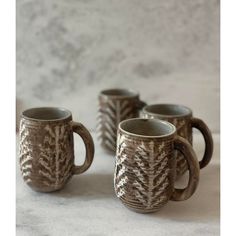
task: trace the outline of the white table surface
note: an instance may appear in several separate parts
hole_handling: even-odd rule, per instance
[[[95,135],[93,135],[95,143],[96,150],[93,164],[87,172],[78,176],[74,176],[63,190],[53,193],[48,194],[35,192],[25,185],[21,177],[17,158],[16,199],[16,206],[17,236],[68,236],[72,235],[101,236],[108,236],[112,235],[123,236],[143,235],[150,236],[155,235],[162,236],[173,235],[171,236],[219,235],[219,219],[220,215],[219,210],[220,193],[219,180],[220,165],[219,160],[220,150],[219,146],[220,140],[219,135],[214,135],[214,154],[211,162],[205,169],[201,170],[200,181],[197,191],[189,200],[181,202],[170,202],[158,212],[151,214],[139,214],[131,211],[124,207],[114,194],[113,183],[114,158],[102,150],[97,143]],[[83,161],[84,149],[79,138],[75,135],[75,151],[76,163],[80,163]],[[199,157],[202,154],[203,142],[199,134],[194,136],[194,147]]]

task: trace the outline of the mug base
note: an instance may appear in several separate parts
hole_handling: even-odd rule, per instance
[[[144,209],[146,208],[140,209],[142,208],[137,208],[131,207],[126,204],[122,202],[123,205],[128,209],[134,212],[144,214],[148,214],[157,212],[167,203],[164,203],[160,206],[155,208],[149,209]]]
[[[58,191],[64,188],[64,186],[68,183],[72,176],[70,176],[62,185],[54,186],[56,185],[48,186],[43,185],[39,182],[33,182],[27,183],[25,184],[33,190],[33,191],[45,193],[49,193]]]

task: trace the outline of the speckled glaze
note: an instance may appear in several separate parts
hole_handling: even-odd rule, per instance
[[[98,138],[102,147],[111,152],[115,153],[116,149],[117,133],[117,129],[120,122],[126,119],[137,117],[139,116],[139,110],[146,104],[139,99],[139,95],[136,91],[125,89],[108,89],[100,92],[99,97],[99,106],[97,122],[97,130]]]
[[[117,146],[115,172],[114,177],[114,184],[116,196],[120,199],[123,204],[132,210],[142,213],[154,212],[166,204],[169,200],[180,201],[190,198],[196,190],[199,179],[199,165],[195,154],[190,144],[184,139],[176,135],[176,130],[174,126],[168,122],[150,119],[141,119],[138,118],[122,121],[119,126]],[[174,188],[176,169],[176,162],[174,150],[179,150],[183,155],[188,164],[188,168],[190,172],[188,186],[183,189],[178,189]],[[162,133],[154,132],[149,129],[154,130],[163,129]],[[137,127],[144,129],[140,132]],[[129,128],[135,124],[136,128]]]
[[[201,120],[193,117],[191,109],[181,105],[169,104],[156,104],[152,105],[148,105],[143,108],[141,115],[144,118],[152,118],[159,119],[167,121],[171,123],[176,127],[178,135],[188,140],[192,146],[193,134],[193,128],[197,128],[202,134],[204,138],[205,142],[205,151],[201,161],[199,162],[200,168],[204,168],[207,164],[208,165],[211,159],[213,151],[213,141],[211,133],[209,129],[205,123]],[[180,152],[176,152],[177,177],[181,176],[185,173],[188,168],[186,160]]]
[[[33,108],[23,112],[20,123],[20,168],[24,181],[34,190],[42,192],[49,192],[61,189],[66,184],[73,174],[78,174],[82,173],[88,169],[92,163],[94,152],[94,146],[92,138],[87,129],[81,124],[72,121],[72,115],[68,110],[60,108]],[[74,166],[74,153],[73,132],[78,133],[82,138],[86,147],[86,156],[84,164],[81,166]]]

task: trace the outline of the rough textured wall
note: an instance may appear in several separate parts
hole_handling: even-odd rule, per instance
[[[214,132],[219,132],[219,0],[129,0],[27,0],[17,0],[17,113],[26,108],[36,106],[62,106],[72,110],[74,118],[81,121],[90,129],[94,129],[98,93],[101,89],[111,87],[126,87],[140,91],[142,98],[149,103],[170,102],[185,104],[193,109],[196,116],[203,118]]]

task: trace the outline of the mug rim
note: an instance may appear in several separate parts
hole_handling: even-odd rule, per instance
[[[169,122],[162,120],[146,118],[130,118],[132,119],[127,119],[123,121],[120,122],[118,127],[122,132],[126,134],[134,137],[145,138],[151,138],[149,139],[158,138],[164,138],[173,136],[176,132],[176,127],[172,124]],[[172,132],[162,135],[144,135],[138,134],[131,132],[127,131],[121,127],[124,123],[132,121],[136,121],[134,120],[153,121],[151,122],[161,123],[166,125],[172,128]]]
[[[72,113],[68,109],[61,107],[32,107],[34,108],[29,108],[23,111],[21,115],[21,117],[25,119],[30,121],[47,122],[63,121],[68,119],[72,119]],[[58,111],[65,112],[65,115],[59,118],[47,119],[38,118],[30,117],[27,113],[35,110],[41,110]]]
[[[150,104],[143,107],[142,111],[147,114],[153,115],[158,117],[167,118],[180,118],[185,117],[192,116],[192,110],[188,107],[180,104],[168,103],[156,103],[154,104]],[[147,108],[154,107],[169,107],[167,106],[172,107],[176,107],[187,110],[186,111],[186,113],[180,114],[175,114],[171,115],[165,114],[154,112],[147,111]]]
[[[132,98],[137,97],[139,96],[139,92],[135,90],[131,89],[121,88],[107,88],[109,89],[105,89],[101,90],[99,95],[104,97],[115,98]],[[122,95],[121,93],[120,95],[116,94],[107,94],[105,93],[111,92],[113,91],[119,92],[123,93],[122,92],[128,93],[126,95],[124,94]]]

